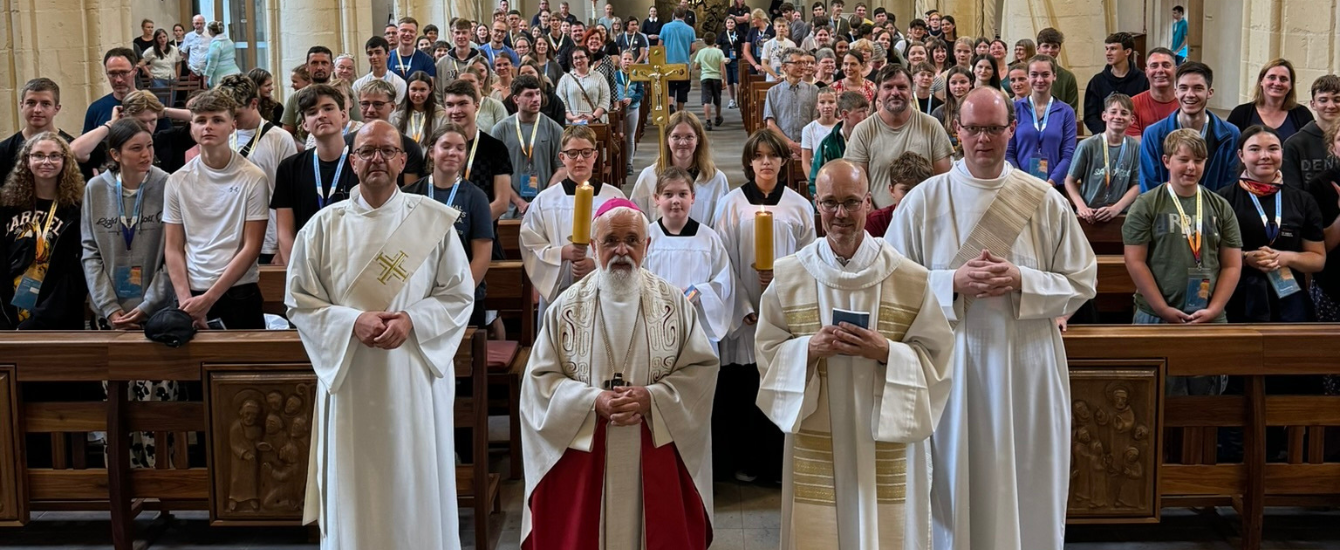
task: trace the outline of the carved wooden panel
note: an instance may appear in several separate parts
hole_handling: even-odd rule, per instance
[[[209,408],[212,471],[211,508],[213,518],[222,521],[298,521],[302,516],[307,475],[308,458],[312,439],[311,428],[316,382],[315,376],[310,372],[250,373],[212,372],[209,377]]]
[[[21,509],[22,503],[21,468],[19,462],[20,458],[16,437],[19,431],[16,397],[15,379],[12,368],[0,365],[0,523],[27,522],[26,512]]]
[[[1159,373],[1162,367],[1161,361],[1143,363],[1132,362],[1070,361],[1072,423],[1070,487],[1067,515],[1071,518],[1155,518],[1157,511],[1156,474],[1160,451],[1160,433],[1157,429],[1162,399]]]

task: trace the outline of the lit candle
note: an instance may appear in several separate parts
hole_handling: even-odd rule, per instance
[[[576,245],[589,245],[590,237],[592,218],[592,209],[594,189],[588,182],[584,182],[576,187],[573,215],[571,242]]]
[[[761,208],[755,215],[754,235],[755,239],[755,270],[760,271],[765,271],[773,269],[774,258],[773,239],[773,213]]]

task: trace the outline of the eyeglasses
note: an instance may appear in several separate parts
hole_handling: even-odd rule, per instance
[[[374,159],[379,152],[383,159],[389,159],[402,153],[402,149],[394,147],[364,147],[354,151],[354,154],[359,158],[365,161],[369,161]]]
[[[826,199],[817,202],[818,206],[824,213],[835,213],[840,207],[849,213],[857,211],[865,202],[861,199],[848,199],[844,201],[839,201],[832,199]]]
[[[128,77],[133,74],[133,71],[107,71],[106,73],[109,78],[123,79]]]
[[[600,242],[601,247],[605,249],[615,249],[621,244],[623,244],[630,248],[637,248],[642,244],[642,239],[636,235],[632,235],[622,239],[620,239],[612,236],[604,238]]]
[[[377,101],[361,101],[359,104],[361,108],[365,109],[370,107],[374,109],[380,110],[389,104],[389,102]]]
[[[998,126],[994,125],[990,126],[984,126],[960,125],[960,131],[965,134],[972,136],[979,136],[986,133],[992,136],[1000,136],[1009,126]]]
[[[694,135],[678,136],[672,135],[668,137],[669,142],[670,141],[678,143],[690,143],[696,140],[698,136]]]
[[[46,154],[38,152],[33,152],[28,155],[29,160],[34,163],[38,163],[49,162],[54,164],[63,161],[64,157],[61,153]]]
[[[596,149],[592,148],[588,149],[577,149],[565,151],[559,153],[570,159],[582,158],[583,159],[589,159],[594,157],[597,151]]]

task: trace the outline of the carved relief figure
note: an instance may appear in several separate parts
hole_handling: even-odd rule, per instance
[[[1135,414],[1129,403],[1131,389],[1125,383],[1117,382],[1109,385],[1107,393],[1111,408],[1109,434],[1107,449],[1113,453],[1121,452],[1131,445],[1132,430],[1135,424]],[[1112,460],[1112,462],[1122,462],[1119,460]]]
[[[1123,454],[1123,463],[1120,468],[1121,474],[1118,479],[1119,487],[1115,504],[1119,507],[1135,508],[1140,506],[1143,500],[1144,484],[1144,468],[1140,458],[1140,451],[1135,447],[1128,447]]]
[[[258,492],[258,481],[259,465],[256,446],[262,435],[262,430],[258,423],[261,412],[261,406],[258,399],[244,399],[238,411],[238,417],[232,424],[229,434],[230,460],[230,479],[228,495],[228,511],[236,511],[239,505],[248,505],[253,511],[259,509]],[[259,392],[245,391],[238,394],[234,401],[252,394],[259,398]]]
[[[1071,491],[1073,507],[1081,507],[1086,506],[1091,497],[1091,488],[1094,477],[1092,464],[1097,457],[1092,456],[1089,447],[1093,437],[1087,428],[1080,427],[1075,429],[1072,444]]]
[[[290,440],[279,449],[277,464],[265,463],[262,467],[265,474],[265,478],[273,480],[272,487],[265,493],[264,504],[267,509],[275,509],[282,508],[292,510],[302,510],[302,500],[298,497],[299,477],[300,467],[298,447]]]
[[[1103,442],[1093,437],[1089,445],[1089,453],[1091,457],[1090,470],[1091,479],[1090,484],[1090,508],[1097,508],[1106,507],[1110,505],[1108,486],[1109,479],[1107,475],[1108,468],[1111,463],[1111,457],[1105,453]]]

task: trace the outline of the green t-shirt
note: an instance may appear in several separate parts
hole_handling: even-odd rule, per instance
[[[1147,263],[1166,303],[1175,308],[1185,310],[1185,296],[1190,270],[1197,266],[1179,219],[1179,215],[1165,184],[1140,195],[1130,208],[1122,229],[1124,245],[1148,245]],[[1236,214],[1229,202],[1219,195],[1201,187],[1201,194],[1204,205],[1202,256],[1202,267],[1209,271],[1211,281],[1210,292],[1213,297],[1220,267],[1220,248],[1241,248],[1242,240]],[[1191,229],[1195,230],[1196,197],[1179,197],[1183,211],[1192,218]],[[1136,307],[1141,311],[1155,316],[1147,301],[1137,292],[1134,298]]]
[[[704,81],[709,80],[722,80],[721,65],[725,58],[724,54],[720,48],[714,47],[705,47],[697,52],[693,61],[701,66],[701,75],[700,80]]]

